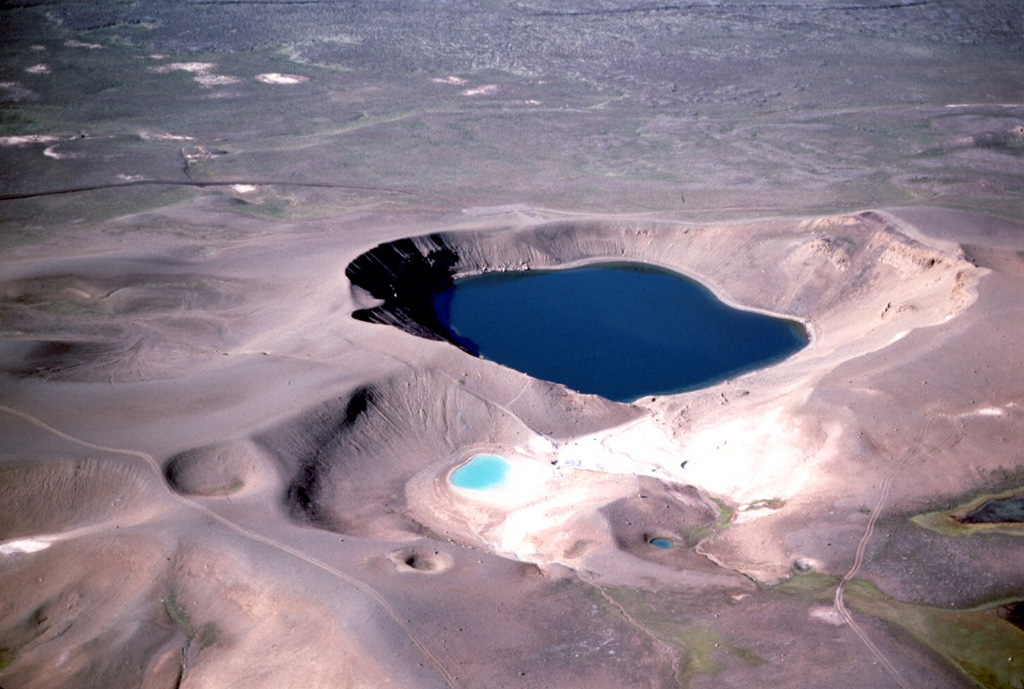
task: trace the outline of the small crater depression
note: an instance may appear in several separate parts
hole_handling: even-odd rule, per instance
[[[242,440],[218,443],[188,450],[172,457],[165,466],[165,476],[170,486],[180,494],[204,497],[227,496],[245,492],[269,485],[274,480],[274,470],[271,462],[260,449],[250,442]]]
[[[621,498],[602,507],[599,511],[609,526],[615,545],[618,549],[645,560],[662,564],[673,562],[677,565],[694,557],[693,548],[701,539],[711,534],[717,513],[701,496],[698,490],[691,486],[666,483],[650,477],[638,477],[638,495]]]
[[[399,572],[427,574],[438,574],[448,570],[453,566],[453,560],[450,555],[437,549],[421,548],[410,548],[391,552],[387,558],[393,563]]]

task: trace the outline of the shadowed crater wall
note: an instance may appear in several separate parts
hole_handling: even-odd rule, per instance
[[[354,312],[352,317],[363,321],[390,325],[417,336],[435,340],[446,340],[457,346],[439,321],[432,305],[432,295],[451,284],[455,278],[483,272],[550,268],[591,259],[616,259],[625,255],[624,226],[603,221],[550,223],[509,233],[502,228],[460,233],[438,233],[388,242],[377,246],[353,260],[344,272],[352,284],[384,303]]]
[[[430,293],[451,284],[459,256],[443,235],[433,234],[424,237],[408,238],[382,244],[356,258],[347,267],[345,275],[353,283],[384,303],[379,306],[355,311],[352,317],[367,322],[392,325],[417,336],[437,340],[447,340],[444,329],[431,306]]]

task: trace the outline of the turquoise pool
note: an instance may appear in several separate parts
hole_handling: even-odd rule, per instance
[[[451,476],[450,480],[453,485],[459,488],[474,490],[486,490],[500,487],[504,484],[510,469],[510,464],[502,457],[492,454],[480,454],[475,456],[468,462],[454,471]]]

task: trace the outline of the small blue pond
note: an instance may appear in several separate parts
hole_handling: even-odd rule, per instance
[[[662,549],[668,549],[672,548],[672,541],[666,538],[657,537],[659,538],[654,538],[649,541],[650,545]]]
[[[632,401],[642,396],[679,392],[707,386],[735,375],[778,362],[804,347],[809,341],[804,327],[798,322],[734,308],[720,301],[704,286],[684,276],[645,264],[613,263],[561,270],[494,273],[461,279],[433,296],[433,307],[443,327],[466,350],[541,379],[561,383],[580,392],[598,394],[615,401]]]
[[[455,470],[452,474],[450,480],[454,486],[465,489],[482,490],[500,487],[506,479],[510,466],[506,460],[498,455],[488,454],[481,454],[474,457],[467,463]]]

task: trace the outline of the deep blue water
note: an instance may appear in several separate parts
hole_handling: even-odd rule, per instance
[[[706,287],[681,275],[643,264],[616,263],[561,270],[495,273],[465,278],[434,295],[433,305],[440,321],[466,350],[541,379],[561,383],[577,391],[598,394],[615,401],[631,401],[640,397],[695,389],[779,361],[807,344],[806,330],[797,322],[733,308],[718,300]]]
[[[672,542],[670,539],[659,537],[650,540],[650,544],[660,549],[668,549],[672,548]]]
[[[451,476],[451,483],[457,487],[476,490],[483,490],[498,487],[505,479],[509,470],[510,466],[505,459],[497,455],[481,454],[474,457],[467,463],[455,470]]]

